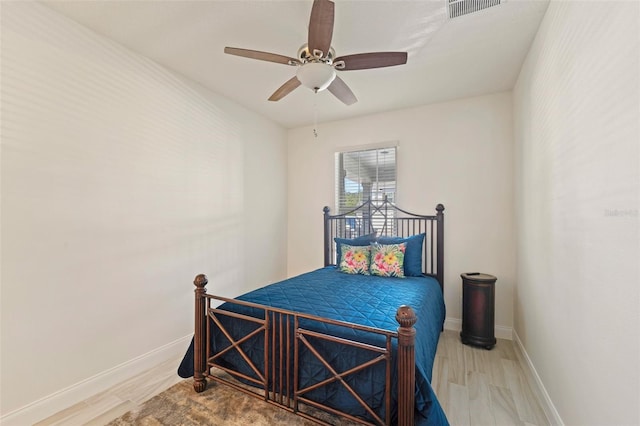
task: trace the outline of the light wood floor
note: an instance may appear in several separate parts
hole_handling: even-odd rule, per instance
[[[447,330],[441,336],[435,360],[432,385],[443,407],[452,426],[465,425],[505,425],[541,426],[549,424],[525,374],[525,370],[516,355],[516,350],[513,341],[499,339],[495,348],[489,351],[462,345],[457,332]],[[166,362],[145,373],[58,413],[38,423],[37,426],[65,425],[103,425],[140,405],[145,401],[182,380],[175,373],[179,359]]]
[[[527,375],[516,354],[515,344],[509,340],[498,339],[497,345],[491,350],[471,347],[460,343],[459,333],[446,330],[440,337],[433,371],[432,386],[444,410],[451,425],[530,425],[543,426],[549,423],[528,379]]]
[[[35,424],[35,426],[44,426],[63,425],[67,426],[84,425],[99,426],[104,425],[129,411],[137,408],[146,401],[184,379],[177,376],[176,371],[182,357],[164,362],[142,374],[104,391]]]

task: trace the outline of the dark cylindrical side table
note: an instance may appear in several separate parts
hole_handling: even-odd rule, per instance
[[[460,334],[461,340],[463,344],[479,346],[490,349],[496,344],[496,340],[494,330],[495,306],[495,283],[497,279],[495,276],[481,273],[461,273],[463,292],[462,321],[462,330]]]

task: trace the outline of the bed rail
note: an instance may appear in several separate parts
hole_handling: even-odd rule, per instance
[[[397,340],[397,404],[398,424],[402,426],[414,425],[415,379],[415,356],[414,352],[416,315],[410,307],[401,305],[396,315],[399,326],[396,332],[354,324],[228,298],[206,294],[207,277],[201,273],[195,279],[194,389],[200,393],[207,388],[207,378],[224,384],[320,424],[329,424],[310,410],[301,408],[301,404],[347,418],[358,423],[376,425],[391,425],[392,401],[391,393],[392,371],[392,341]],[[385,369],[384,418],[364,401],[349,385],[345,379],[349,375],[382,363]],[[306,396],[309,392],[335,382],[340,383],[368,413],[372,421],[357,417],[317,402]],[[322,339],[372,352],[372,358],[345,371],[337,371],[331,363],[316,350],[312,339]],[[298,379],[300,350],[304,347],[330,372],[330,377],[301,389]],[[310,329],[309,324],[321,324],[366,332],[379,337],[384,344],[364,343]],[[260,335],[264,340],[264,363],[256,366],[243,351],[241,344]],[[228,351],[236,351],[247,362],[252,374],[246,374],[223,366],[217,360]],[[224,315],[256,324],[255,329],[243,336],[234,336],[225,327],[221,319]],[[216,353],[211,353],[210,328],[213,324],[227,337],[230,345]],[[212,306],[215,301],[235,304],[253,310],[251,315],[224,310]],[[259,393],[249,387],[211,373],[215,367],[238,379],[243,380],[260,389]]]
[[[422,262],[422,270],[425,275],[431,276],[437,279],[444,294],[444,205],[438,204],[435,209],[436,215],[418,215],[401,209],[386,198],[382,200],[370,200],[348,212],[332,215],[328,206],[324,206],[324,265],[327,266],[336,264],[336,245],[333,238],[345,238],[350,239],[376,232],[377,237],[386,236],[408,237],[416,234],[425,233],[426,237],[423,245]]]

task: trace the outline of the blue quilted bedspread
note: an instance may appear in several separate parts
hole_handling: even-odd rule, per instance
[[[398,307],[403,304],[411,306],[417,315],[415,356],[416,364],[416,425],[448,425],[447,420],[430,384],[437,344],[445,316],[445,309],[441,290],[436,280],[428,277],[387,278],[372,276],[342,274],[334,267],[327,267],[258,289],[241,296],[236,299],[392,331],[396,331],[398,327],[395,316]],[[381,365],[349,377],[348,383],[359,391],[366,394],[365,400],[374,407],[381,416],[384,412],[384,369]],[[307,396],[338,409],[367,418],[367,414],[338,382],[311,392]],[[371,359],[372,355],[356,348],[343,346],[332,342],[315,341],[314,345],[320,345],[322,354],[341,372],[352,367],[357,363]],[[303,350],[300,355],[302,360],[299,378],[300,389],[327,378],[326,369],[313,355]],[[301,327],[322,331],[365,343],[384,345],[382,337],[351,329],[325,325],[301,323]],[[244,361],[231,350],[222,362],[249,375],[253,374]],[[180,377],[189,377],[193,375],[193,341],[178,370]],[[256,327],[248,323],[223,319],[223,324],[241,335]],[[253,343],[248,342],[242,346],[250,356],[263,357],[263,340],[257,339]],[[218,351],[229,345],[228,341],[213,327],[211,348]],[[259,316],[248,308],[224,304],[219,308]],[[395,386],[391,397],[395,399]]]

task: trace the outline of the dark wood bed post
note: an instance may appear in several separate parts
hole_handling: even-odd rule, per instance
[[[207,382],[204,374],[206,369],[206,320],[207,316],[206,309],[206,286],[208,282],[206,275],[200,274],[195,277],[194,284],[196,286],[195,295],[195,323],[194,346],[194,388],[196,392],[203,392],[207,386]]]
[[[445,208],[442,203],[436,206],[437,215],[436,213],[437,221],[437,267],[436,276],[444,295],[444,216],[443,212]]]
[[[324,217],[324,266],[328,266],[331,264],[330,253],[330,245],[331,241],[329,240],[330,236],[329,221],[329,214],[330,210],[328,206],[323,207]]]
[[[417,318],[413,310],[410,306],[403,305],[397,309],[396,319],[400,326],[398,329],[398,402],[398,426],[414,426],[415,404],[415,335],[417,330],[413,327],[417,320]]]

